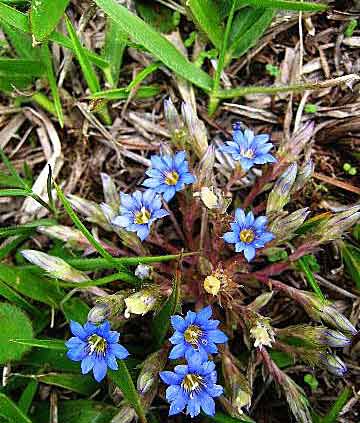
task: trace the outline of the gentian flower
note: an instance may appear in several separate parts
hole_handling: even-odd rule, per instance
[[[188,361],[188,365],[179,365],[175,367],[174,372],[168,371],[160,372],[160,376],[163,382],[169,385],[166,391],[166,398],[170,404],[169,415],[174,415],[182,412],[186,408],[186,413],[193,417],[197,416],[200,412],[200,406],[207,415],[213,416],[215,413],[215,403],[213,398],[220,396],[223,392],[223,387],[216,384],[217,376],[215,369],[215,364],[211,361],[203,361],[199,355],[194,355]]]
[[[228,243],[235,244],[235,252],[244,252],[245,257],[249,262],[255,257],[256,249],[262,248],[269,242],[275,238],[274,235],[266,230],[267,220],[266,216],[260,216],[255,219],[253,213],[249,212],[246,216],[243,209],[238,208],[235,212],[235,221],[231,225],[231,231],[224,234],[223,239]]]
[[[228,144],[220,148],[220,151],[230,154],[235,161],[239,161],[244,171],[250,170],[254,165],[258,164],[273,163],[277,161],[269,152],[272,148],[273,144],[269,142],[269,135],[266,134],[254,135],[254,132],[249,129],[241,130],[240,123],[233,124],[233,140],[225,143]]]
[[[165,210],[161,208],[161,197],[152,190],[147,190],[144,192],[137,191],[132,194],[128,194],[120,193],[120,215],[112,219],[111,223],[132,232],[136,232],[142,242],[149,234],[151,225],[155,220],[167,216],[169,213]]]
[[[163,193],[164,200],[168,202],[172,199],[177,191],[183,190],[185,184],[191,184],[195,182],[195,178],[189,171],[185,151],[181,151],[173,155],[155,155],[151,156],[152,167],[145,173],[149,176],[143,183],[143,185],[152,189],[158,193]]]
[[[118,342],[120,334],[115,331],[111,331],[109,320],[100,325],[96,325],[88,322],[83,326],[74,321],[70,321],[70,327],[71,331],[74,336],[68,340],[65,344],[68,349],[67,355],[70,360],[77,361],[81,361],[81,366],[82,374],[86,374],[92,370],[95,380],[99,382],[103,380],[107,372],[107,367],[113,370],[118,370],[118,365],[116,359],[125,359],[129,354],[127,350],[121,345]]]
[[[212,312],[211,306],[207,306],[197,313],[190,311],[189,310],[185,318],[175,315],[171,317],[171,323],[175,331],[170,341],[174,346],[169,355],[169,359],[177,359],[185,356],[187,358],[196,353],[201,356],[202,360],[207,360],[209,354],[217,353],[218,351],[216,344],[220,343],[224,343],[229,339],[221,330],[217,329],[220,322],[217,320],[210,319]]]

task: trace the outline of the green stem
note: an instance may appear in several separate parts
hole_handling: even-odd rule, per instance
[[[224,68],[226,51],[228,43],[231,28],[234,15],[236,8],[236,0],[233,0],[231,10],[228,18],[224,36],[221,50],[218,61],[214,78],[214,82],[212,91],[210,96],[209,107],[209,115],[211,116],[216,110],[219,102],[219,98],[217,94],[219,89],[220,84],[221,74]]]
[[[57,282],[59,286],[67,288],[77,288],[82,289],[97,286],[105,285],[112,282],[119,280],[133,284],[139,285],[139,280],[131,274],[124,272],[117,272],[117,273],[103,277],[95,280],[91,280],[83,282],[67,282],[59,281]]]

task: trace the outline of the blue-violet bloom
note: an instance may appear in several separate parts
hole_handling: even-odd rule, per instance
[[[174,346],[171,351],[169,357],[171,359],[177,359],[185,356],[188,360],[191,355],[200,355],[203,361],[208,359],[208,354],[218,353],[217,344],[226,343],[228,338],[221,330],[217,329],[220,322],[217,320],[210,319],[212,312],[211,306],[207,306],[197,313],[190,311],[189,310],[185,318],[175,315],[171,317],[171,323],[175,331],[170,341]]]
[[[120,193],[120,215],[112,219],[111,223],[132,232],[136,232],[139,237],[142,241],[146,239],[150,232],[150,228],[153,222],[158,219],[167,216],[169,213],[165,210],[161,208],[161,197],[152,190],[146,190],[146,192],[136,191],[132,194],[128,194]]]
[[[249,129],[242,130],[239,123],[233,124],[233,140],[225,143],[228,144],[220,148],[220,151],[230,154],[234,160],[239,162],[244,171],[250,170],[254,165],[258,164],[273,163],[277,161],[274,156],[268,152],[273,148],[273,144],[269,142],[269,135],[266,134],[254,135],[254,132]]]
[[[115,331],[111,331],[110,322],[106,321],[100,325],[96,325],[92,323],[88,322],[83,326],[75,321],[70,321],[70,327],[71,331],[74,336],[68,340],[65,344],[68,349],[67,355],[70,360],[77,361],[81,361],[81,366],[82,374],[86,374],[92,370],[95,380],[99,382],[103,380],[106,375],[108,366],[111,370],[118,370],[117,359],[125,359],[130,354],[123,346],[118,343],[120,334]]]
[[[267,217],[263,216],[260,216],[255,219],[253,213],[249,212],[246,216],[243,209],[238,208],[235,212],[235,221],[230,225],[232,230],[224,234],[223,239],[228,243],[235,244],[235,252],[244,252],[245,257],[249,262],[255,257],[256,249],[262,248],[269,242],[275,238],[274,235],[266,230],[267,221]]]
[[[217,375],[214,362],[210,361],[203,361],[199,355],[194,355],[188,361],[188,365],[179,365],[174,368],[174,372],[168,371],[160,372],[160,376],[163,382],[169,385],[166,391],[166,400],[170,403],[169,416],[181,413],[186,407],[186,413],[193,417],[197,416],[200,412],[200,406],[207,415],[213,416],[215,413],[215,403],[213,398],[222,395],[223,391],[223,387],[216,384]]]
[[[191,184],[195,182],[195,178],[189,171],[185,151],[181,151],[173,155],[155,155],[151,156],[152,167],[145,173],[149,176],[143,183],[143,185],[152,189],[158,193],[162,193],[165,201],[170,201],[174,196],[177,191],[183,190],[185,184]]]

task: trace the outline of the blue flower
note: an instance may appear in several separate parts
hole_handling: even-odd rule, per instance
[[[191,184],[195,182],[195,178],[189,171],[185,151],[180,151],[173,156],[169,155],[153,155],[151,158],[152,166],[146,173],[149,177],[143,183],[143,185],[152,189],[158,193],[163,193],[164,200],[168,202],[172,199],[177,191],[183,190],[185,184]]]
[[[220,321],[210,319],[212,312],[211,306],[207,306],[197,313],[190,311],[189,310],[185,318],[175,315],[171,317],[171,323],[175,331],[170,341],[174,346],[169,355],[169,359],[177,359],[183,357],[188,358],[195,354],[201,356],[202,360],[207,360],[209,354],[217,353],[218,351],[216,344],[220,343],[224,343],[229,339],[221,330],[217,329]]]
[[[161,208],[161,197],[152,190],[146,190],[145,192],[136,191],[132,195],[120,193],[120,215],[112,219],[112,224],[122,227],[131,232],[136,232],[139,237],[142,241],[149,235],[151,225],[155,220],[167,216],[169,213],[165,210]]]
[[[232,231],[224,234],[223,239],[228,243],[235,244],[235,252],[244,252],[245,257],[249,262],[255,257],[256,249],[262,248],[269,242],[275,238],[274,235],[266,230],[267,220],[266,216],[260,216],[255,219],[253,213],[249,212],[246,216],[243,209],[238,208],[235,212],[235,221],[231,225]]]
[[[70,321],[70,327],[71,331],[74,336],[68,340],[65,344],[68,349],[67,355],[70,360],[77,361],[81,361],[81,366],[82,374],[86,374],[92,370],[95,380],[99,382],[103,380],[107,372],[107,367],[113,370],[118,370],[118,365],[116,359],[125,359],[129,354],[127,350],[121,345],[118,342],[120,334],[118,332],[110,330],[110,323],[107,321],[98,326],[88,322],[83,326],[74,321]]]
[[[258,164],[273,163],[277,161],[269,152],[272,148],[273,144],[269,142],[269,135],[266,134],[254,135],[254,132],[248,129],[244,131],[241,130],[240,123],[233,124],[233,140],[226,143],[227,144],[219,149],[223,152],[230,154],[235,161],[239,161],[244,171],[250,170],[254,165]]]
[[[168,371],[160,372],[160,376],[163,382],[169,385],[166,391],[166,400],[170,403],[169,416],[181,413],[186,407],[186,413],[193,417],[197,416],[200,412],[200,406],[207,415],[213,416],[215,413],[215,403],[213,398],[222,395],[223,391],[223,387],[216,384],[217,376],[215,369],[215,364],[211,361],[203,361],[199,355],[194,355],[188,361],[188,365],[179,365],[174,368],[174,372]]]

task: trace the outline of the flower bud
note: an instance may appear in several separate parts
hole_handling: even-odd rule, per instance
[[[288,202],[290,198],[290,193],[294,184],[297,172],[297,166],[296,162],[290,165],[285,171],[278,179],[275,183],[273,188],[268,197],[266,213],[267,214],[274,212],[280,212],[283,208]]]
[[[159,372],[163,370],[165,366],[167,359],[167,351],[163,349],[154,353],[147,357],[145,361],[143,362],[141,370],[137,380],[137,389],[141,395],[143,395],[156,385],[158,381],[158,376]]]
[[[280,146],[279,150],[279,154],[288,156],[292,160],[298,158],[301,153],[308,142],[310,141],[314,134],[315,126],[314,122],[307,122],[291,137],[290,141]]]
[[[308,181],[312,176],[314,171],[314,167],[315,167],[314,163],[310,158],[300,169],[297,175],[292,191],[295,192],[303,188]]]
[[[153,269],[151,266],[143,264],[139,264],[136,268],[134,273],[138,278],[142,280],[151,278],[150,277]]]
[[[49,237],[61,240],[69,244],[70,247],[77,249],[82,249],[89,245],[89,243],[82,233],[82,232],[76,229],[69,227],[61,225],[54,225],[52,226],[41,226],[37,227],[37,231]]]
[[[247,304],[247,309],[252,310],[250,311],[256,312],[268,304],[268,302],[272,299],[273,293],[273,291],[272,291],[260,295],[256,297],[256,299],[248,305]]]
[[[201,159],[204,155],[208,147],[208,143],[207,132],[205,125],[197,116],[195,111],[189,103],[184,102],[182,105],[182,115],[188,129],[191,140],[190,144],[198,158]]]
[[[334,327],[343,332],[348,333],[355,335],[357,332],[356,328],[353,325],[344,315],[337,311],[333,306],[325,305],[322,310],[321,319],[326,323]]]
[[[105,173],[100,173],[102,181],[105,203],[115,210],[119,208],[120,201],[120,197],[113,180],[109,175]]]
[[[92,201],[89,201],[77,196],[73,195],[68,195],[67,197],[69,201],[75,210],[85,216],[87,221],[97,224],[106,230],[110,230],[112,228],[108,224],[101,209],[99,205]]]
[[[59,279],[70,282],[82,282],[89,281],[89,277],[84,273],[74,268],[67,263],[61,258],[52,256],[42,252],[34,250],[22,250],[21,253],[25,258],[33,264],[38,266],[44,270],[48,273],[50,277]]]
[[[342,348],[351,344],[351,339],[350,339],[343,334],[341,332],[326,328],[323,328],[322,331],[320,338],[320,342],[330,347],[337,348]]]
[[[210,145],[201,159],[199,164],[195,172],[197,178],[195,187],[200,187],[210,183],[211,185],[214,181],[214,175],[215,153],[215,147],[212,145]]]
[[[165,118],[170,128],[170,131],[178,131],[182,129],[184,125],[184,124],[177,111],[173,103],[171,98],[164,100],[164,110]]]
[[[281,216],[277,218],[269,224],[269,231],[275,235],[276,242],[279,243],[283,241],[291,238],[295,235],[295,231],[303,224],[310,212],[307,207],[302,209],[297,210],[289,215]]]
[[[221,285],[221,281],[216,277],[212,275],[208,276],[207,276],[204,281],[204,288],[206,292],[213,295],[214,296],[218,294],[220,290]]]
[[[135,411],[130,405],[125,404],[121,406],[120,407],[119,412],[111,419],[110,423],[130,423],[134,421],[137,417],[137,415]]]
[[[155,308],[159,301],[159,296],[160,298],[159,292],[157,288],[153,286],[154,287],[144,289],[135,293],[131,295],[125,299],[126,308],[125,313],[125,317],[129,318],[131,314],[143,315],[147,313]]]
[[[106,320],[110,317],[111,312],[110,307],[108,304],[104,303],[98,303],[89,311],[87,319],[90,322],[95,324],[99,324]]]
[[[345,364],[340,358],[333,354],[328,352],[326,353],[321,355],[320,361],[323,367],[325,368],[331,373],[336,376],[342,377],[346,374],[347,370],[347,368]]]

